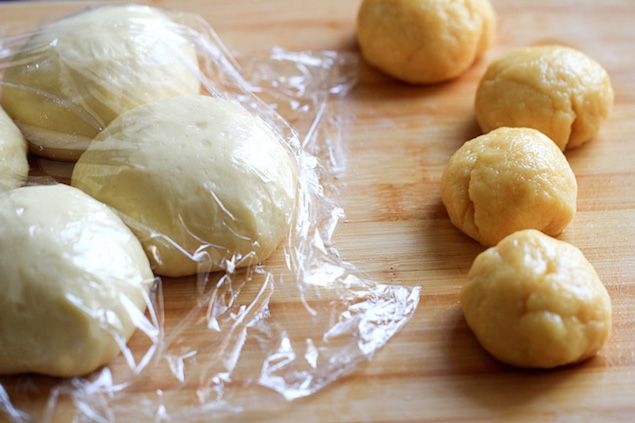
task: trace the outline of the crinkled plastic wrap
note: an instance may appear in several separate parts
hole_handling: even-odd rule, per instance
[[[199,16],[170,12],[173,28],[194,46],[201,71],[198,75],[203,94],[230,100],[258,117],[260,122],[290,154],[298,171],[295,204],[284,239],[273,256],[263,262],[245,267],[220,265],[224,270],[177,278],[157,277],[147,295],[147,309],[143,315],[132,308],[129,312],[137,330],[113,362],[86,376],[64,379],[35,375],[1,376],[0,407],[15,422],[48,421],[73,417],[78,421],[188,421],[278,409],[283,402],[310,395],[332,382],[352,372],[360,362],[370,359],[413,315],[419,300],[419,288],[377,283],[357,275],[354,267],[342,259],[332,241],[336,225],[345,213],[332,198],[337,192],[338,180],[346,174],[346,154],[341,142],[345,128],[340,122],[347,112],[340,102],[355,83],[357,67],[354,56],[333,52],[291,52],[276,48],[263,57],[231,56],[211,28]],[[69,183],[73,164],[32,156],[29,184]],[[4,33],[0,43],[0,70],[5,74],[33,34],[12,35]],[[121,216],[129,226],[134,227],[134,216]],[[49,40],[49,44],[37,46],[40,54],[56,42]],[[98,118],[94,120],[96,133],[103,129]],[[186,225],[184,221],[173,221],[172,225]],[[198,270],[210,270],[208,262]],[[207,194],[215,196],[213,186]]]

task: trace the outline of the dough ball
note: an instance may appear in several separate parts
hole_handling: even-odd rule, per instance
[[[223,269],[230,270],[265,260],[287,234],[294,207],[296,186],[296,164],[290,153],[263,122],[232,102],[205,96],[189,96],[169,99],[139,107],[118,117],[99,135],[76,164],[72,177],[72,184],[118,210],[139,237],[149,257],[155,272],[161,275],[176,277]]]
[[[442,200],[453,224],[474,239],[487,246],[494,245],[511,233],[524,229],[537,229],[554,236],[559,234],[574,217],[576,208],[577,186],[575,177],[563,154],[548,137],[535,130],[526,128],[500,128],[465,143],[451,158],[442,176],[441,187]]]
[[[475,113],[480,126],[485,133],[499,127],[529,127],[539,130],[551,138],[562,149],[576,147],[589,140],[598,132],[601,123],[608,115],[613,104],[614,94],[608,74],[598,63],[579,51],[569,48],[557,46],[527,47],[513,51],[490,65],[478,88],[475,103]]]
[[[362,54],[367,62],[393,77],[411,83],[422,84],[439,82],[455,78],[467,70],[478,57],[482,55],[491,43],[495,28],[495,14],[489,0],[364,0],[359,11],[357,35]]]
[[[111,361],[121,350],[117,342],[125,343],[134,331],[133,317],[141,316],[145,309],[144,295],[153,279],[147,259],[139,242],[124,224],[109,208],[74,188],[64,185],[22,187],[0,195],[0,321],[0,374],[31,372],[64,377],[83,375]]]
[[[120,5],[95,8],[72,15],[42,28],[32,37],[5,71],[2,104],[21,129],[34,154],[61,160],[76,160],[96,134],[118,115],[139,105],[173,96],[195,94],[199,92],[198,63],[193,45],[180,33],[177,25],[157,9],[136,5]]]
[[[515,366],[549,368],[578,362],[593,356],[602,346],[608,337],[611,329],[611,302],[607,292],[592,266],[578,249],[567,243],[553,239],[535,230],[524,230],[506,237],[495,247],[488,249],[476,258],[469,273],[469,280],[462,291],[461,301],[466,321],[484,348],[499,360]]]
[[[27,145],[20,131],[1,107],[0,109],[0,192],[12,189],[22,185],[28,176],[29,168],[27,157]]]

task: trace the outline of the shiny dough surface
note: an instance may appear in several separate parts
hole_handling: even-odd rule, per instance
[[[211,270],[238,268],[265,260],[287,235],[295,206],[297,179],[297,165],[291,153],[263,122],[239,106],[226,100],[204,96],[188,96],[173,98],[142,106],[122,115],[98,136],[76,164],[72,177],[72,184],[119,211],[141,240],[156,273],[166,276],[183,276]]]
[[[54,22],[38,30],[15,57],[5,72],[2,99],[2,105],[21,129],[33,153],[58,160],[76,160],[94,136],[118,115],[139,105],[173,96],[199,93],[198,64],[193,44],[180,32],[179,27],[162,12],[151,7],[138,5],[118,5],[92,8]]]
[[[83,375],[111,361],[121,350],[115,338],[125,343],[135,329],[133,318],[142,318],[146,305],[144,294],[154,279],[148,261],[140,244],[133,234],[109,208],[76,189],[65,185],[44,185],[24,187],[0,194],[0,313],[0,374],[32,372],[65,377]]]
[[[29,169],[27,158],[27,145],[20,131],[7,114],[0,107],[0,192],[12,189],[18,187],[23,184],[27,177]]]

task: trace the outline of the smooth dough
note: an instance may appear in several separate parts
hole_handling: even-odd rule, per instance
[[[476,258],[469,273],[469,281],[462,290],[461,301],[466,321],[484,348],[499,360],[514,366],[548,368],[579,362],[596,354],[608,337],[611,329],[611,302],[607,292],[592,266],[577,248],[567,243],[553,239],[535,230],[524,230],[506,237],[495,247],[488,249]]]
[[[21,186],[26,179],[29,171],[29,167],[27,159],[27,145],[20,131],[1,107],[0,110],[0,192],[12,189]]]
[[[140,238],[156,273],[174,277],[221,269],[229,270],[265,260],[288,233],[295,202],[297,172],[295,160],[270,129],[260,120],[230,101],[204,96],[189,96],[169,99],[139,107],[121,116],[99,135],[76,164],[72,177],[72,184],[118,210]]]
[[[150,7],[137,5],[120,5],[95,8],[65,18],[40,29],[16,56],[5,72],[2,103],[8,114],[12,116],[28,141],[32,152],[42,156],[62,160],[76,160],[96,134],[118,115],[139,105],[173,96],[195,94],[199,93],[198,64],[193,44],[179,33],[179,26],[158,10]]]
[[[132,319],[141,317],[146,307],[144,296],[153,279],[148,261],[139,242],[124,224],[109,208],[76,189],[65,185],[23,187],[0,195],[0,321],[0,374],[31,372],[64,377],[83,375],[111,361],[120,351],[115,336],[124,344],[135,330]]]
[[[576,147],[589,140],[598,132],[601,122],[607,118],[613,104],[614,94],[608,74],[599,64],[584,54],[571,48],[556,46],[541,46],[514,50],[490,65],[478,88],[475,101],[475,113],[480,126],[485,133],[499,127],[529,127],[539,130],[551,138],[562,149]]]
[[[440,82],[454,78],[466,71],[478,57],[484,53],[491,43],[495,29],[495,14],[489,0],[364,0],[359,10],[357,35],[362,54],[367,62],[393,77],[411,83],[423,84]]]
[[[577,181],[564,155],[549,138],[535,130],[526,128],[500,128],[465,143],[451,158],[442,176],[441,185],[442,200],[453,224],[474,239],[487,246],[494,245],[509,234],[522,229],[538,229],[550,235],[558,235],[574,217],[576,209]]]

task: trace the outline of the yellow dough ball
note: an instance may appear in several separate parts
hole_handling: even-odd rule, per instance
[[[592,266],[577,248],[565,242],[556,240],[534,230],[524,230],[508,236],[495,247],[488,249],[476,258],[469,273],[469,280],[462,291],[461,302],[466,320],[483,347],[499,360],[512,365],[525,367],[550,368],[582,361],[596,354],[608,338],[611,327],[611,301],[607,292]]]
[[[614,94],[608,74],[599,64],[584,54],[571,48],[556,46],[541,46],[524,48],[513,51],[490,65],[478,88],[475,101],[475,113],[480,126],[485,133],[499,127],[529,127],[539,130],[551,138],[562,149],[576,147],[590,140],[598,131],[601,123],[608,116],[614,100]]]
[[[455,78],[467,70],[475,60],[484,53],[491,43],[495,27],[495,14],[489,0],[364,0],[360,8],[358,18],[358,40],[362,54],[367,62],[395,78],[412,83],[435,83]]]
[[[558,235],[574,217],[576,208],[577,184],[575,177],[564,155],[549,138],[538,131],[526,128],[500,128],[465,143],[451,158],[441,180],[441,196],[452,223],[472,238],[487,246],[494,245],[509,234],[524,229],[538,229],[550,235]]]
[[[2,105],[22,131],[33,153],[49,158],[71,161],[76,160],[94,137],[118,115],[139,105],[169,97],[199,93],[198,64],[194,45],[179,30],[178,25],[157,9],[139,5],[117,5],[93,8],[70,16],[39,29],[16,55],[4,74]]]

